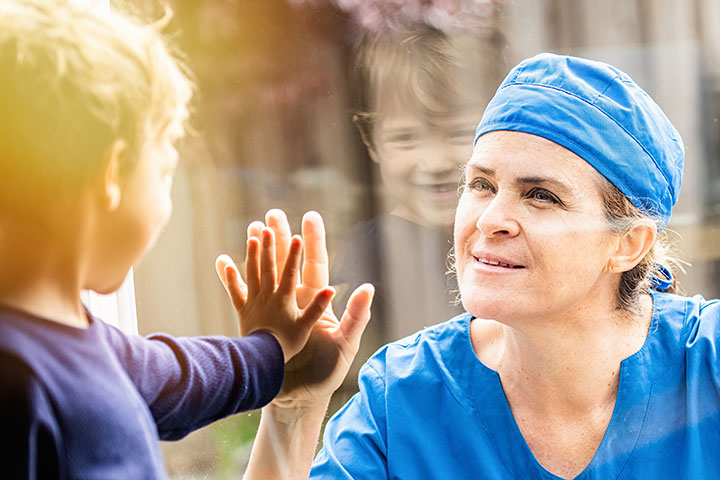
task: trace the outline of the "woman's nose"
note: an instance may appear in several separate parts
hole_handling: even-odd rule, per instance
[[[510,195],[498,193],[488,202],[476,222],[476,228],[484,234],[488,238],[501,236],[514,237],[519,233],[520,229],[517,216],[517,208],[513,203]]]

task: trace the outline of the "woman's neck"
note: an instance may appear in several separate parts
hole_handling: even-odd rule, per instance
[[[620,362],[640,349],[646,338],[651,317],[652,300],[647,296],[642,299],[642,315],[633,319],[613,310],[596,315],[581,314],[574,318],[567,317],[560,321],[533,321],[511,327],[494,321],[476,320],[471,323],[471,336],[476,354],[484,364],[499,373],[507,398],[525,399],[541,414],[549,417],[582,415],[614,404],[617,388]]]

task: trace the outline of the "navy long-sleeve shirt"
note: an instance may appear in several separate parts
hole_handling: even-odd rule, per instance
[[[166,477],[158,443],[159,439],[178,439],[192,431],[230,414],[263,406],[277,394],[282,382],[284,365],[282,349],[273,335],[260,331],[243,338],[210,337],[176,338],[161,334],[146,337],[127,335],[93,317],[87,329],[74,328],[0,306],[0,461],[6,478],[156,479]]]

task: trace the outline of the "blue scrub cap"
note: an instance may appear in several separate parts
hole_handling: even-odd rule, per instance
[[[681,187],[684,156],[684,147],[681,137],[659,106],[625,73],[605,63],[573,57],[545,53],[523,61],[508,74],[487,107],[477,128],[474,143],[485,133],[501,130],[519,131],[544,137],[568,149],[584,159],[631,200],[643,213],[656,217],[661,230],[667,223]]]

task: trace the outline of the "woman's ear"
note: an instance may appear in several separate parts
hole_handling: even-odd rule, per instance
[[[120,168],[121,158],[127,147],[126,141],[119,139],[115,139],[112,143],[107,151],[104,163],[103,182],[101,194],[103,203],[108,210],[113,211],[119,207],[122,195],[122,187],[120,181]]]
[[[360,115],[355,114],[352,119],[354,124],[358,131],[371,159],[375,163],[380,163],[374,146],[372,142],[368,136],[366,129],[367,128],[359,116]]]
[[[608,263],[608,271],[616,273],[621,273],[630,270],[640,263],[655,243],[657,235],[657,226],[651,219],[641,219],[627,232],[618,237],[617,248]]]

